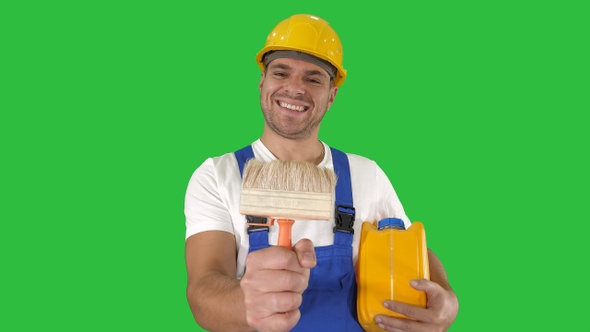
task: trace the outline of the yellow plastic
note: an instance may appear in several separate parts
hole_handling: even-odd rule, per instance
[[[413,222],[407,230],[391,229],[378,230],[375,224],[365,221],[362,225],[362,230],[359,251],[357,278],[358,286],[358,294],[357,305],[359,322],[365,331],[382,331],[373,320],[377,314],[408,318],[400,314],[391,311],[383,307],[383,300],[392,300],[422,307],[426,307],[426,296],[424,292],[413,289],[409,284],[410,280],[425,278],[430,278],[426,240],[423,223]]]
[[[263,60],[264,54],[270,51],[287,50],[291,50],[303,52],[312,55],[329,62],[338,69],[333,83],[338,87],[342,85],[346,78],[346,70],[342,67],[343,59],[343,55],[341,42],[338,36],[328,22],[316,16],[304,14],[296,14],[282,21],[272,30],[268,36],[264,47],[258,53],[256,57],[257,62],[261,70],[265,70]]]

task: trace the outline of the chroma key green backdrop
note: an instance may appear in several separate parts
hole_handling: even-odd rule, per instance
[[[257,85],[260,73],[254,58],[274,24],[295,13],[311,13],[327,19],[338,32],[344,45],[344,64],[349,74],[323,124],[320,138],[336,148],[374,158],[388,174],[411,220],[424,222],[429,246],[441,257],[460,302],[460,313],[450,331],[489,331],[576,330],[585,314],[578,302],[590,295],[582,269],[587,259],[588,139],[589,83],[588,56],[589,6],[588,1],[304,1],[275,3],[184,1],[54,1],[3,2],[0,6],[0,128],[1,155],[0,260],[2,266],[0,331],[198,331],[185,298],[184,234],[183,197],[190,175],[206,158],[235,150],[259,138],[262,128]]]

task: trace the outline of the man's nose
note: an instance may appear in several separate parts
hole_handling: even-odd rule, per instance
[[[288,80],[285,85],[285,91],[288,95],[292,97],[301,96],[305,94],[305,90],[304,83],[301,79],[293,78]]]

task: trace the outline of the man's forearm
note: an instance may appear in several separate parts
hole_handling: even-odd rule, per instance
[[[196,321],[201,327],[209,331],[255,331],[246,323],[246,318],[244,300],[244,295],[242,291],[238,280],[219,273],[210,273],[197,279],[187,287],[187,296],[190,307]]]
[[[448,281],[448,278],[445,270],[441,262],[437,256],[428,248],[428,255],[430,271],[430,280],[437,283],[441,286],[446,290],[453,291]]]

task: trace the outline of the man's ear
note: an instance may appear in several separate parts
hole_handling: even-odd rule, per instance
[[[334,85],[329,89],[331,89],[329,97],[328,110],[329,110],[335,99],[338,91],[338,87]]]

